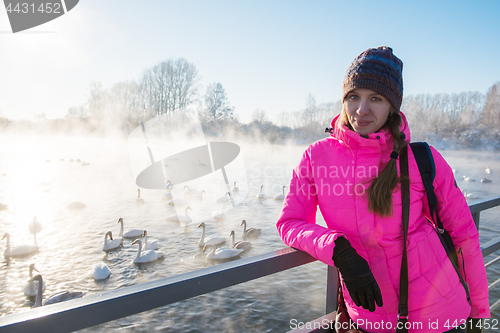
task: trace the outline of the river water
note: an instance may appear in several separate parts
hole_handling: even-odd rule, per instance
[[[300,158],[305,146],[275,146],[235,142],[241,146],[239,171],[246,174],[247,184],[237,184],[242,190],[235,200],[239,205],[226,211],[226,219],[221,223],[211,218],[211,212],[216,209],[215,198],[225,194],[218,186],[201,180],[190,182],[189,186],[206,192],[204,199],[189,198],[193,222],[184,227],[164,219],[177,211],[162,200],[165,190],[141,189],[142,205],[137,202],[136,171],[131,163],[129,141],[122,139],[79,137],[41,137],[13,135],[0,137],[0,204],[8,206],[0,209],[0,233],[9,232],[12,244],[34,244],[34,238],[27,227],[35,215],[44,227],[36,237],[40,252],[24,258],[3,260],[0,270],[0,316],[29,311],[35,299],[23,295],[23,287],[28,279],[28,268],[33,262],[46,283],[45,296],[63,290],[79,290],[91,295],[188,272],[218,264],[203,257],[198,241],[201,235],[200,223],[205,221],[207,234],[228,237],[232,229],[236,232],[236,241],[241,240],[241,222],[244,218],[250,227],[262,228],[261,236],[252,240],[254,246],[239,257],[244,258],[284,248],[274,226],[283,201],[273,199],[289,181],[292,170]],[[305,322],[322,316],[325,310],[326,266],[317,262],[192,299],[94,327],[96,331],[151,332],[283,332],[290,329],[291,320]],[[475,196],[470,202],[500,195],[500,152],[440,150],[456,173],[459,186]],[[124,240],[123,247],[105,254],[101,249],[105,232],[112,231],[116,238],[119,232],[118,218],[123,218],[125,229],[147,229],[149,238],[157,240],[165,258],[152,263],[139,265],[131,263],[138,250],[131,240]],[[500,233],[498,218],[500,210],[497,208],[481,213],[480,239],[483,244]],[[109,279],[97,282],[90,277],[89,271],[96,263],[106,263],[112,272]],[[500,267],[488,269],[490,283],[500,276]],[[500,292],[493,290],[490,294],[491,304],[500,297]],[[463,182],[462,175],[474,177],[478,180],[473,183]],[[265,197],[262,201],[255,198],[262,184]],[[181,198],[182,186],[175,186],[174,194]],[[485,184],[478,181],[485,176],[493,183]],[[484,172],[486,165],[494,171],[491,175]],[[493,318],[500,318],[500,309],[493,313]],[[318,212],[318,223],[325,223]],[[2,252],[7,242],[3,240],[1,244]]]

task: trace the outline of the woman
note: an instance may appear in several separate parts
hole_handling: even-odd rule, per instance
[[[394,332],[397,324],[399,296],[399,280],[403,248],[401,194],[399,184],[399,158],[397,152],[411,140],[406,118],[400,111],[403,93],[402,63],[387,46],[365,51],[355,58],[345,75],[343,86],[343,111],[332,122],[331,136],[309,146],[295,169],[277,226],[280,236],[285,244],[306,252],[324,263],[337,267],[340,272],[345,303],[350,317],[365,332]],[[410,215],[407,248],[409,279],[409,309],[408,322],[412,324],[408,332],[461,332],[459,325],[468,318],[485,318],[490,317],[486,274],[477,231],[465,199],[455,182],[452,170],[441,155],[431,147],[436,169],[436,176],[433,184],[438,201],[438,211],[445,228],[450,234],[456,249],[460,251],[459,261],[470,290],[470,305],[465,291],[434,229],[425,217],[430,215],[425,191],[415,159],[410,148],[408,154],[410,185]],[[314,223],[318,205],[328,228]]]

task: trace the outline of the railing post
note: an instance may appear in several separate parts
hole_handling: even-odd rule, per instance
[[[336,311],[337,307],[337,302],[338,282],[338,275],[337,268],[333,266],[328,265],[327,272],[327,279],[326,302],[326,314]]]
[[[478,211],[474,213],[473,212],[472,216],[476,226],[477,230],[479,230],[480,213],[480,211]]]

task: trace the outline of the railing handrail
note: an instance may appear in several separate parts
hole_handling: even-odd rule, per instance
[[[0,333],[7,332],[22,332],[52,333],[57,326],[57,332],[69,332],[93,326],[187,299],[283,271],[295,267],[312,262],[316,260],[307,253],[289,248],[279,250],[260,255],[238,260],[183,274],[112,291],[91,295],[75,300],[37,308],[24,312],[0,317]],[[327,314],[335,308],[336,298],[333,294],[336,290],[336,270],[333,266],[328,268],[327,296]],[[479,221],[479,212],[500,205],[500,197],[479,202],[469,206],[477,224]],[[482,245],[481,249],[484,257],[500,249],[500,236]]]
[[[0,332],[23,332],[52,333],[57,326],[57,332],[69,332],[93,326],[149,310],[211,292],[296,267],[317,260],[306,253],[289,247],[279,250],[214,266],[183,274],[112,291],[91,295],[78,299],[37,308],[21,313],[0,317]]]

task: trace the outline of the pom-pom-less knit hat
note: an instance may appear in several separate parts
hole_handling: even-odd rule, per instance
[[[344,100],[348,93],[357,88],[362,88],[374,90],[387,98],[394,108],[399,111],[402,103],[403,91],[402,69],[403,65],[402,61],[394,55],[392,49],[386,46],[382,47],[367,49],[354,59],[350,66],[347,70],[344,79],[342,100]]]

